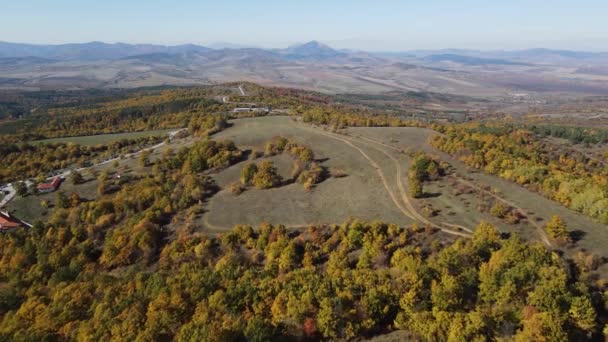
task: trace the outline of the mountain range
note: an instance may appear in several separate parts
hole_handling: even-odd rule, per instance
[[[313,61],[342,58],[363,53],[352,50],[337,50],[317,41],[313,41],[288,47],[284,49],[268,49],[247,47],[236,44],[224,43],[217,43],[209,47],[193,44],[169,45],[112,43],[96,42],[53,45],[42,45],[4,42],[0,41],[0,58],[36,57],[51,60],[65,61],[74,60],[83,61],[112,60],[151,54],[165,54],[174,55],[186,53],[199,53],[203,54],[211,51],[226,50],[230,51],[243,50],[269,51],[272,55],[290,60],[308,60]],[[537,48],[533,49],[510,51],[489,51],[458,49],[430,50],[418,50],[402,52],[391,52],[365,53],[379,57],[387,57],[391,58],[407,56],[424,57],[432,61],[462,61],[464,57],[487,58],[500,58],[505,60],[474,61],[473,64],[490,64],[515,63],[511,60],[568,59],[580,60],[584,59],[591,60],[608,58],[608,52],[594,52],[559,50]],[[470,64],[472,60],[465,60],[464,64]]]
[[[568,92],[590,94],[604,94],[608,89],[605,78],[608,71],[608,53],[536,49],[516,51],[486,51],[455,49],[377,53],[349,50],[337,50],[316,40],[280,49],[242,47],[228,43],[216,44],[213,48],[192,44],[169,46],[164,45],[91,42],[82,44],[40,45],[0,42],[0,89],[16,88],[29,90],[67,88],[114,87],[133,87],[157,85],[187,85],[229,81],[251,81],[264,84],[307,88],[331,93],[350,92],[418,91],[442,92],[470,96],[504,96],[514,92]]]

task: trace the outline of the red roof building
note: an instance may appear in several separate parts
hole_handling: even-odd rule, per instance
[[[61,183],[62,179],[59,177],[55,177],[51,182],[43,183],[39,184],[37,187],[38,191],[43,192],[50,192],[54,191],[58,188]]]
[[[21,224],[17,222],[13,221],[13,219],[8,214],[1,212],[0,213],[0,231],[2,231],[17,228],[21,226]]]

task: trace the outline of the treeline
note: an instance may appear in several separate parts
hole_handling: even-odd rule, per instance
[[[596,219],[603,223],[608,223],[608,169],[579,153],[561,149],[538,138],[530,131],[519,129],[505,129],[498,127],[493,129],[486,127],[454,126],[446,128],[446,134],[442,136],[437,135],[432,142],[434,146],[448,153],[459,156],[467,165],[518,183],[561,203],[566,206]]]
[[[216,93],[210,86],[200,88],[183,88],[153,91],[127,92],[117,97],[94,102],[64,107],[58,106],[20,120],[4,122],[0,127],[0,133],[4,133],[0,140],[4,143],[13,143],[46,138],[128,132],[187,127],[191,121],[201,115],[209,115],[226,109],[222,103],[209,97]]]
[[[130,139],[123,139],[109,143],[90,146],[86,146],[70,143],[10,143],[0,147],[0,157],[3,161],[3,166],[0,170],[0,183],[37,177],[44,179],[49,172],[68,168],[77,168],[97,163],[104,159],[115,157],[129,153],[135,152],[163,141],[167,136],[153,136]],[[188,134],[198,137],[205,137],[229,127],[227,121],[222,116],[208,115],[200,115],[189,119]]]
[[[558,256],[539,245],[529,246],[514,236],[504,241],[492,225],[481,223],[471,240],[459,240],[445,246],[435,242],[430,249],[425,242],[429,232],[379,223],[349,222],[340,226],[312,227],[302,232],[289,232],[282,226],[261,225],[257,230],[243,225],[217,237],[202,233],[189,234],[187,226],[181,226],[177,239],[167,243],[160,219],[173,210],[174,196],[164,194],[176,191],[188,193],[185,181],[163,185],[148,177],[141,188],[128,188],[116,195],[117,202],[104,199],[57,212],[49,223],[0,235],[0,277],[5,284],[0,289],[0,337],[9,340],[84,340],[269,341],[283,339],[348,339],[402,329],[415,338],[432,341],[480,341],[502,339],[521,341],[556,341],[581,340],[601,336],[602,326],[597,316],[604,313],[605,294],[584,284],[584,267],[571,273]]]
[[[608,143],[608,130],[595,128],[572,126],[550,125],[534,125],[527,127],[533,132],[543,137],[553,137],[566,139],[575,144],[585,143],[586,144],[603,144]]]
[[[363,113],[358,113],[347,108],[333,107],[313,107],[301,109],[297,114],[301,116],[304,122],[322,125],[327,125],[335,129],[339,129],[349,127],[414,127],[429,128],[440,132],[444,131],[444,126],[434,123],[427,123],[415,120],[407,120],[387,114]]]
[[[23,119],[4,122],[0,125],[0,143],[14,143],[47,138],[127,132],[186,127],[200,116],[206,116],[228,112],[233,106],[216,101],[214,97],[225,95],[239,85],[235,83],[217,86],[142,90],[118,92],[84,94],[80,100],[71,97],[53,107],[50,101]],[[382,112],[374,111],[364,106],[354,106],[334,101],[330,96],[308,91],[280,88],[266,88],[251,84],[245,84],[247,96],[241,100],[281,109],[289,109],[292,114],[302,116],[307,123],[328,124],[336,128],[342,128],[348,126],[408,126],[425,127],[429,124],[416,121],[406,121]],[[22,97],[15,97],[16,101],[27,101]],[[238,96],[233,96],[235,101],[239,101]],[[437,124],[433,129],[442,129]]]

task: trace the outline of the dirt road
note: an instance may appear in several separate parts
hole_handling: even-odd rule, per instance
[[[446,233],[469,238],[472,232],[469,228],[439,223],[433,223],[422,215],[416,210],[408,196],[402,181],[402,169],[400,161],[388,152],[368,142],[366,143],[360,140],[354,141],[354,139],[349,137],[327,132],[312,128],[307,128],[311,131],[342,142],[357,150],[360,153],[369,161],[371,166],[375,168],[379,175],[387,192],[395,204],[402,212],[405,216],[429,225]],[[387,182],[382,169],[369,155],[355,144],[355,142],[376,150],[385,155],[394,162],[396,173],[396,184],[390,184]],[[395,185],[397,189],[405,207],[399,201],[391,188],[395,188]],[[464,230],[465,232],[454,230],[443,226],[451,226],[460,230]]]

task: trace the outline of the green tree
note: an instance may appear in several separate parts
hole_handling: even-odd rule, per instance
[[[14,184],[16,192],[19,196],[24,196],[28,193],[28,189],[25,183],[26,182],[17,182]]]
[[[70,206],[70,200],[67,195],[64,192],[60,191],[55,194],[55,207],[58,208],[69,208]]]
[[[301,151],[300,150],[299,157],[300,161],[307,163],[313,161],[314,157],[314,152],[309,148],[304,147]]]
[[[586,297],[575,297],[572,301],[570,306],[569,313],[571,319],[577,327],[586,332],[591,333],[596,325],[596,313],[594,309],[590,300]]]
[[[77,185],[83,183],[84,179],[82,175],[77,171],[76,170],[72,170],[70,174],[70,179],[72,183],[72,184]]]
[[[339,299],[335,298],[323,298],[320,303],[319,311],[317,317],[317,329],[321,332],[323,336],[331,339],[335,339],[341,336],[341,323],[340,314],[336,311],[340,306]]]
[[[140,167],[146,167],[149,165],[150,161],[150,154],[151,154],[149,150],[146,150],[141,152],[139,158],[138,163]]]

